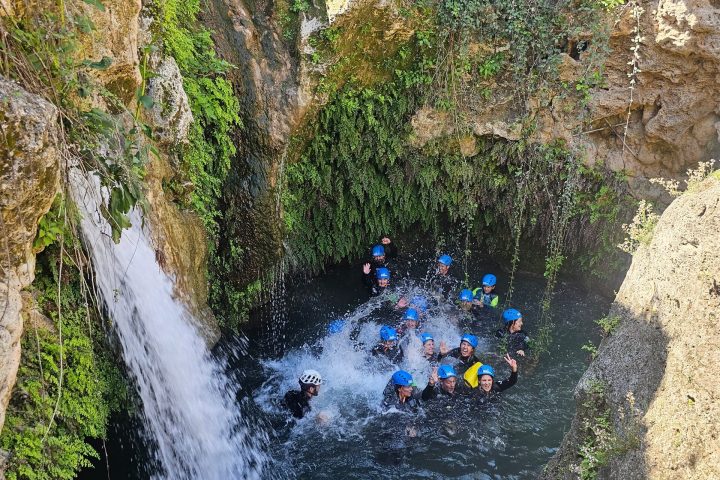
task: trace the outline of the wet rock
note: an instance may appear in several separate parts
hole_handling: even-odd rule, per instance
[[[650,244],[639,248],[610,312],[622,319],[620,325],[601,345],[597,356],[579,382],[576,393],[579,410],[561,448],[548,466],[544,478],[577,478],[578,452],[587,437],[583,424],[596,422],[582,407],[593,394],[593,385],[602,385],[602,396],[609,407],[616,439],[612,442],[609,462],[599,470],[599,478],[706,479],[720,477],[720,388],[715,380],[720,359],[720,298],[717,287],[720,280],[720,237],[716,234],[720,228],[720,180],[716,177],[707,180],[697,189],[678,198],[665,211],[656,227]]]
[[[183,87],[183,80],[177,64],[173,58],[153,53],[150,64],[154,75],[149,81],[147,94],[153,99],[153,106],[147,114],[154,127],[154,133],[159,142],[170,146],[187,142],[187,137],[190,125],[194,122],[187,95]]]
[[[42,98],[27,92],[14,82],[0,76],[0,230],[3,238],[0,244],[0,359],[0,430],[4,422],[5,411],[16,377],[20,356],[20,339],[23,329],[23,323],[20,314],[24,304],[20,291],[34,280],[35,256],[32,246],[37,230],[38,221],[49,209],[59,189],[60,173],[60,155],[58,149],[57,109]]]
[[[163,270],[174,280],[175,295],[183,301],[193,315],[197,327],[210,347],[218,340],[220,334],[217,322],[207,304],[208,295],[207,272],[208,253],[205,229],[199,217],[193,212],[180,209],[165,192],[163,185],[174,178],[174,173],[170,164],[164,156],[154,157],[147,169],[145,179],[146,199],[150,207],[147,217],[153,244],[156,250],[156,259]]]

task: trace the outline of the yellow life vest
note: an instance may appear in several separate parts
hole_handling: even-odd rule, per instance
[[[478,376],[478,372],[479,368],[483,365],[481,362],[477,362],[470,367],[469,367],[464,374],[463,377],[466,383],[472,388],[477,388],[479,384]]]

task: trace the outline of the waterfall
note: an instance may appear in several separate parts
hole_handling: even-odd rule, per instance
[[[153,476],[158,479],[220,479],[259,478],[266,459],[262,449],[268,437],[258,429],[253,429],[241,415],[222,365],[213,359],[189,312],[173,293],[173,281],[159,267],[140,212],[134,210],[131,215],[132,227],[123,231],[119,244],[112,241],[108,224],[98,211],[102,196],[97,177],[72,170],[71,175],[72,194],[82,216],[81,227],[86,247],[91,255],[97,288],[104,301],[122,346],[123,357],[134,380],[142,403],[144,421],[152,438],[148,439],[155,448],[154,456],[162,470]]]

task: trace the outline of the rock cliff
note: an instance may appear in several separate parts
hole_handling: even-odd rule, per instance
[[[548,466],[544,476],[548,479],[577,479],[582,471],[599,473],[598,478],[615,479],[699,479],[720,478],[720,390],[715,380],[717,367],[720,362],[720,257],[717,253],[720,249],[720,175],[716,175],[677,199],[666,209],[654,230],[650,244],[639,248],[609,314],[620,319],[619,326],[601,343],[597,356],[579,382],[575,394],[579,409],[560,449]],[[600,425],[605,414],[611,423],[607,429]]]
[[[0,76],[0,229],[2,236],[0,259],[0,374],[0,430],[4,422],[6,409],[15,380],[20,359],[20,340],[23,330],[23,324],[20,312],[26,307],[21,296],[21,290],[31,284],[34,278],[35,256],[33,245],[39,220],[50,208],[60,186],[61,159],[58,147],[57,109],[51,104],[38,96],[30,94],[17,84]]]

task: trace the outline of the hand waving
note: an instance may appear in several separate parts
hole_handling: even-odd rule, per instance
[[[429,380],[430,385],[435,385],[438,381],[438,377],[437,373],[438,371],[438,367],[434,367],[432,370]]]
[[[363,273],[367,275],[368,274],[370,274],[371,268],[370,263],[365,263],[363,266]]]
[[[447,354],[449,351],[448,347],[445,341],[441,341],[440,344],[440,354],[443,355]]]

